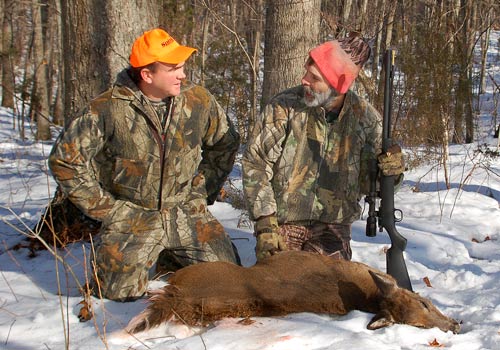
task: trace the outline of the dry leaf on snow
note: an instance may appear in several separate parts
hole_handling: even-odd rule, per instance
[[[444,344],[440,344],[437,340],[436,338],[431,342],[429,342],[429,346],[434,347],[442,348],[446,346]]]
[[[78,304],[82,304],[83,305],[80,310],[78,316],[80,322],[86,322],[92,319],[92,314],[90,310],[90,305],[84,300],[83,300]]]

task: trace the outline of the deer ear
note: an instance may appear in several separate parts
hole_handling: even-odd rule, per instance
[[[374,330],[382,328],[393,325],[395,322],[392,316],[386,312],[382,311],[381,312],[375,315],[372,319],[367,326],[367,329],[372,330]]]
[[[386,297],[392,294],[395,290],[399,288],[397,285],[396,281],[388,275],[386,274],[370,270],[367,272],[369,272],[375,283],[383,295]]]

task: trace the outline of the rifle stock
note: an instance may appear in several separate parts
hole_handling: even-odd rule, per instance
[[[399,286],[412,291],[412,287],[403,254],[407,244],[407,239],[398,232],[395,223],[394,192],[396,177],[380,174],[380,190],[377,194],[376,185],[378,169],[375,159],[369,166],[369,171],[371,180],[370,187],[370,192],[366,199],[370,206],[369,214],[367,219],[366,236],[375,236],[374,222],[378,216],[378,221],[380,230],[385,229],[389,236],[391,241],[391,246],[386,254],[387,273],[395,278]],[[392,95],[393,71],[395,53],[393,49],[388,49],[385,54],[384,62],[385,66],[384,110],[383,120],[382,151],[385,153],[392,144],[391,133]],[[378,213],[375,209],[375,195],[381,199]]]

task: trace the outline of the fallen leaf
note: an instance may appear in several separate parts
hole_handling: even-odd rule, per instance
[[[437,347],[442,348],[446,346],[444,344],[440,344],[437,340],[436,338],[431,342],[429,342],[429,346],[433,347]]]
[[[492,238],[488,235],[481,241],[477,240],[479,239],[473,238],[471,240],[472,242],[477,243],[482,243],[484,242],[492,240],[490,239]]]
[[[226,190],[223,188],[222,187],[217,197],[217,201],[222,202],[224,202],[228,194]]]
[[[427,287],[432,288],[432,286],[428,277],[427,276],[423,278],[423,280]]]
[[[80,322],[86,322],[92,319],[92,313],[91,313],[89,304],[84,300],[79,303],[79,304],[83,305],[80,310],[78,316]]]
[[[256,322],[256,321],[249,318],[249,317],[245,317],[247,318],[244,318],[237,322],[237,324],[248,325],[250,325]]]

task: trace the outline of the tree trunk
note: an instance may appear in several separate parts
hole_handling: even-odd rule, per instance
[[[349,22],[349,18],[351,11],[352,4],[352,0],[346,0],[342,2],[342,6],[341,21],[342,21],[341,26],[341,30],[339,34],[344,34],[340,36],[345,36],[349,31],[348,26]]]
[[[465,142],[470,144],[474,139],[474,113],[472,103],[473,99],[472,88],[472,69],[473,55],[475,40],[475,34],[477,27],[476,23],[478,22],[477,13],[477,2],[472,0],[466,0],[467,7],[469,12],[469,19],[464,27],[466,28],[464,35],[467,44],[466,49],[466,54],[464,64],[464,69],[466,69],[467,75],[467,85],[464,91],[465,94],[463,102],[464,104],[466,129]]]
[[[256,0],[252,12],[249,16],[246,33],[246,39],[252,60],[249,71],[251,81],[250,106],[250,110],[248,119],[246,122],[245,130],[248,131],[248,126],[253,125],[257,117],[259,110],[258,98],[259,90],[259,80],[261,49],[261,44],[264,20],[264,0]],[[242,136],[242,143],[246,143],[247,137],[246,131]]]
[[[360,32],[363,34],[365,34],[366,29],[368,20],[367,9],[368,0],[361,0],[359,12],[360,20]]]
[[[124,2],[120,0],[105,0],[96,2],[88,0],[73,1],[63,0],[61,9],[63,22],[63,36],[64,78],[65,92],[64,107],[66,123],[70,121],[72,115],[88,103],[92,98],[112,85],[118,72],[128,66],[128,59],[133,42],[136,38],[144,32],[158,26],[160,10],[159,4],[155,1],[139,0]]]
[[[470,0],[462,0],[461,4],[459,22],[461,29],[454,47],[456,51],[458,65],[460,69],[457,83],[454,122],[454,129],[453,142],[458,143],[468,143],[472,142],[474,133],[473,127],[472,92],[471,74],[472,64],[472,52],[474,44],[474,21],[473,2]]]
[[[1,81],[2,85],[2,106],[8,108],[14,108],[14,73],[15,51],[14,49],[12,33],[12,26],[14,2],[13,0],[3,0],[3,4],[2,33],[2,53],[1,57],[2,75]]]
[[[479,89],[478,100],[480,99],[479,95],[486,93],[486,75],[485,73],[487,61],[487,52],[489,48],[489,44],[490,36],[492,22],[493,8],[489,7],[485,10],[486,14],[482,17],[483,23],[482,27],[484,28],[486,26],[485,32],[481,34],[481,55],[480,78],[480,85]]]
[[[390,0],[390,3],[388,11],[386,28],[385,29],[385,45],[384,50],[389,48],[392,44],[393,40],[393,30],[394,26],[395,16],[397,5],[396,1],[392,0]]]
[[[264,58],[264,70],[263,93],[261,105],[265,105],[273,95],[284,89],[300,84],[301,78],[304,72],[304,64],[310,49],[317,45],[320,26],[320,0],[269,0],[266,16],[266,24]]]
[[[33,0],[32,4],[33,24],[33,61],[34,81],[31,96],[31,111],[37,126],[36,140],[49,140],[51,136],[50,133],[50,127],[48,81],[47,67],[48,61],[44,44],[44,36],[42,30],[43,26],[42,21],[42,7],[38,0]]]
[[[204,8],[202,12],[202,23],[201,50],[200,54],[201,62],[200,85],[205,87],[205,80],[206,76],[205,72],[206,68],[207,48],[208,35],[209,19],[208,9]]]
[[[52,83],[49,98],[52,98],[51,108],[52,120],[55,125],[64,125],[63,97],[64,85],[63,87],[64,69],[62,51],[62,41],[61,34],[62,30],[61,13],[61,2],[58,0],[49,0],[49,8],[48,21],[50,24],[50,56],[49,61],[51,73],[48,75]]]
[[[379,82],[380,77],[379,72],[379,62],[381,62],[380,58],[384,54],[381,51],[382,35],[382,31],[384,22],[385,10],[385,0],[377,0],[373,2],[376,4],[374,11],[377,19],[376,24],[376,29],[375,40],[372,49],[372,78]],[[381,94],[377,94],[377,96],[371,96],[370,100],[374,101],[374,102],[377,107],[381,106],[382,104]]]

